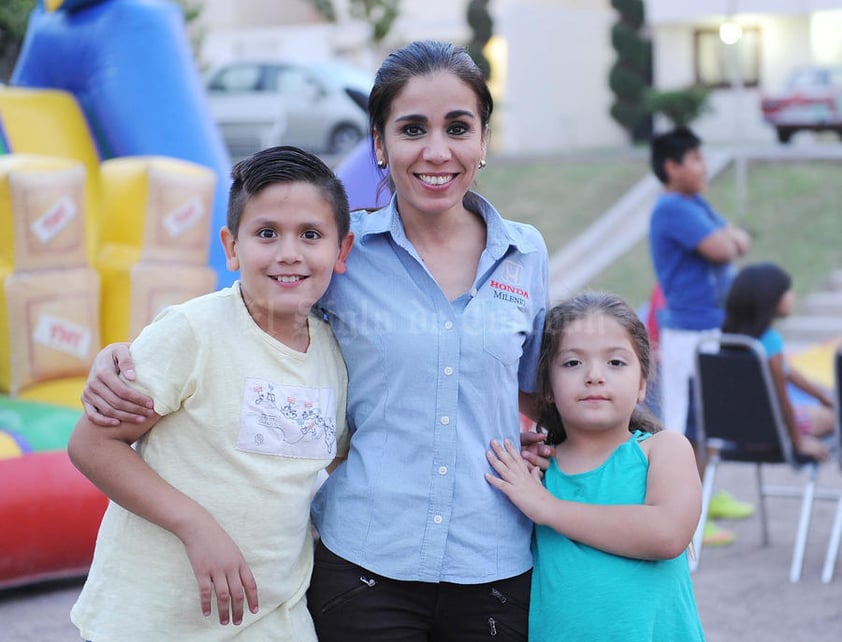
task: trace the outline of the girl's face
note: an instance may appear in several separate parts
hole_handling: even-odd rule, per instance
[[[571,323],[564,331],[555,356],[550,365],[550,379],[554,401],[569,436],[579,431],[628,430],[629,420],[636,405],[645,398],[646,384],[638,357],[626,331],[614,318],[601,314],[594,314]]]
[[[789,316],[792,312],[794,307],[795,297],[794,292],[790,289],[783,294],[778,304],[776,311],[776,316],[783,318]]]
[[[477,97],[470,86],[451,73],[444,71],[413,78],[396,94],[382,132],[375,132],[375,149],[378,159],[387,161],[397,195],[398,207],[402,217],[439,214],[462,207],[462,199],[473,183],[479,162],[486,157],[486,132],[480,120]]]

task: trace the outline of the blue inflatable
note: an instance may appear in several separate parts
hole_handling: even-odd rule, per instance
[[[218,175],[209,243],[211,267],[216,271],[220,288],[230,284],[237,276],[227,270],[217,231],[224,225],[230,169],[230,158],[211,115],[205,92],[187,40],[182,11],[178,5],[162,0],[82,0],[41,1],[30,18],[24,44],[11,80],[12,85],[34,88],[59,89],[73,93],[84,113],[102,159],[139,155],[162,155],[194,162],[212,168]]]

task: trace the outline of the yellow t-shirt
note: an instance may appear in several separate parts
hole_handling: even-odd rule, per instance
[[[347,375],[338,345],[328,324],[314,314],[309,318],[310,346],[306,353],[297,352],[264,333],[248,314],[237,285],[167,309],[134,340],[131,349],[137,372],[137,388],[153,396],[160,421],[135,445],[139,453],[164,479],[208,509],[241,549],[258,583],[259,613],[245,613],[242,625],[220,626],[216,610],[207,618],[201,614],[197,583],[182,544],[174,535],[111,502],[103,518],[90,574],[70,617],[84,638],[97,642],[166,640],[316,640],[304,599],[312,568],[312,541],[309,513],[311,492],[318,473],[338,455],[347,454],[349,437],[345,422]]]

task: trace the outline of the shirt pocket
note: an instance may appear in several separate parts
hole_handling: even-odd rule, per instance
[[[483,318],[483,347],[485,351],[507,366],[514,364],[519,360],[523,352],[523,345],[527,334],[531,328],[527,321],[525,312],[521,309],[512,307],[500,310],[498,306],[488,306]]]
[[[335,389],[284,385],[262,379],[247,378],[244,385],[240,427],[236,448],[242,451],[270,455],[310,459],[333,459],[336,455],[336,425],[337,405]]]

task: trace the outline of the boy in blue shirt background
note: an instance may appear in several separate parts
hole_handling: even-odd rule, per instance
[[[707,184],[707,169],[701,149],[701,139],[686,127],[678,127],[651,139],[651,168],[664,187],[664,192],[658,197],[651,216],[649,232],[650,252],[656,277],[665,297],[666,305],[659,316],[660,336],[660,378],[662,416],[665,428],[685,433],[694,442],[700,471],[704,468],[704,446],[696,441],[692,424],[688,425],[695,346],[702,337],[711,333],[718,333],[724,319],[724,301],[735,272],[734,261],[750,251],[751,239],[747,232],[725,220],[701,195]],[[737,501],[725,492],[719,492],[711,502],[709,516],[728,518],[746,517],[754,511],[751,505]],[[705,545],[724,545],[733,542],[733,534],[708,523],[705,534]]]

